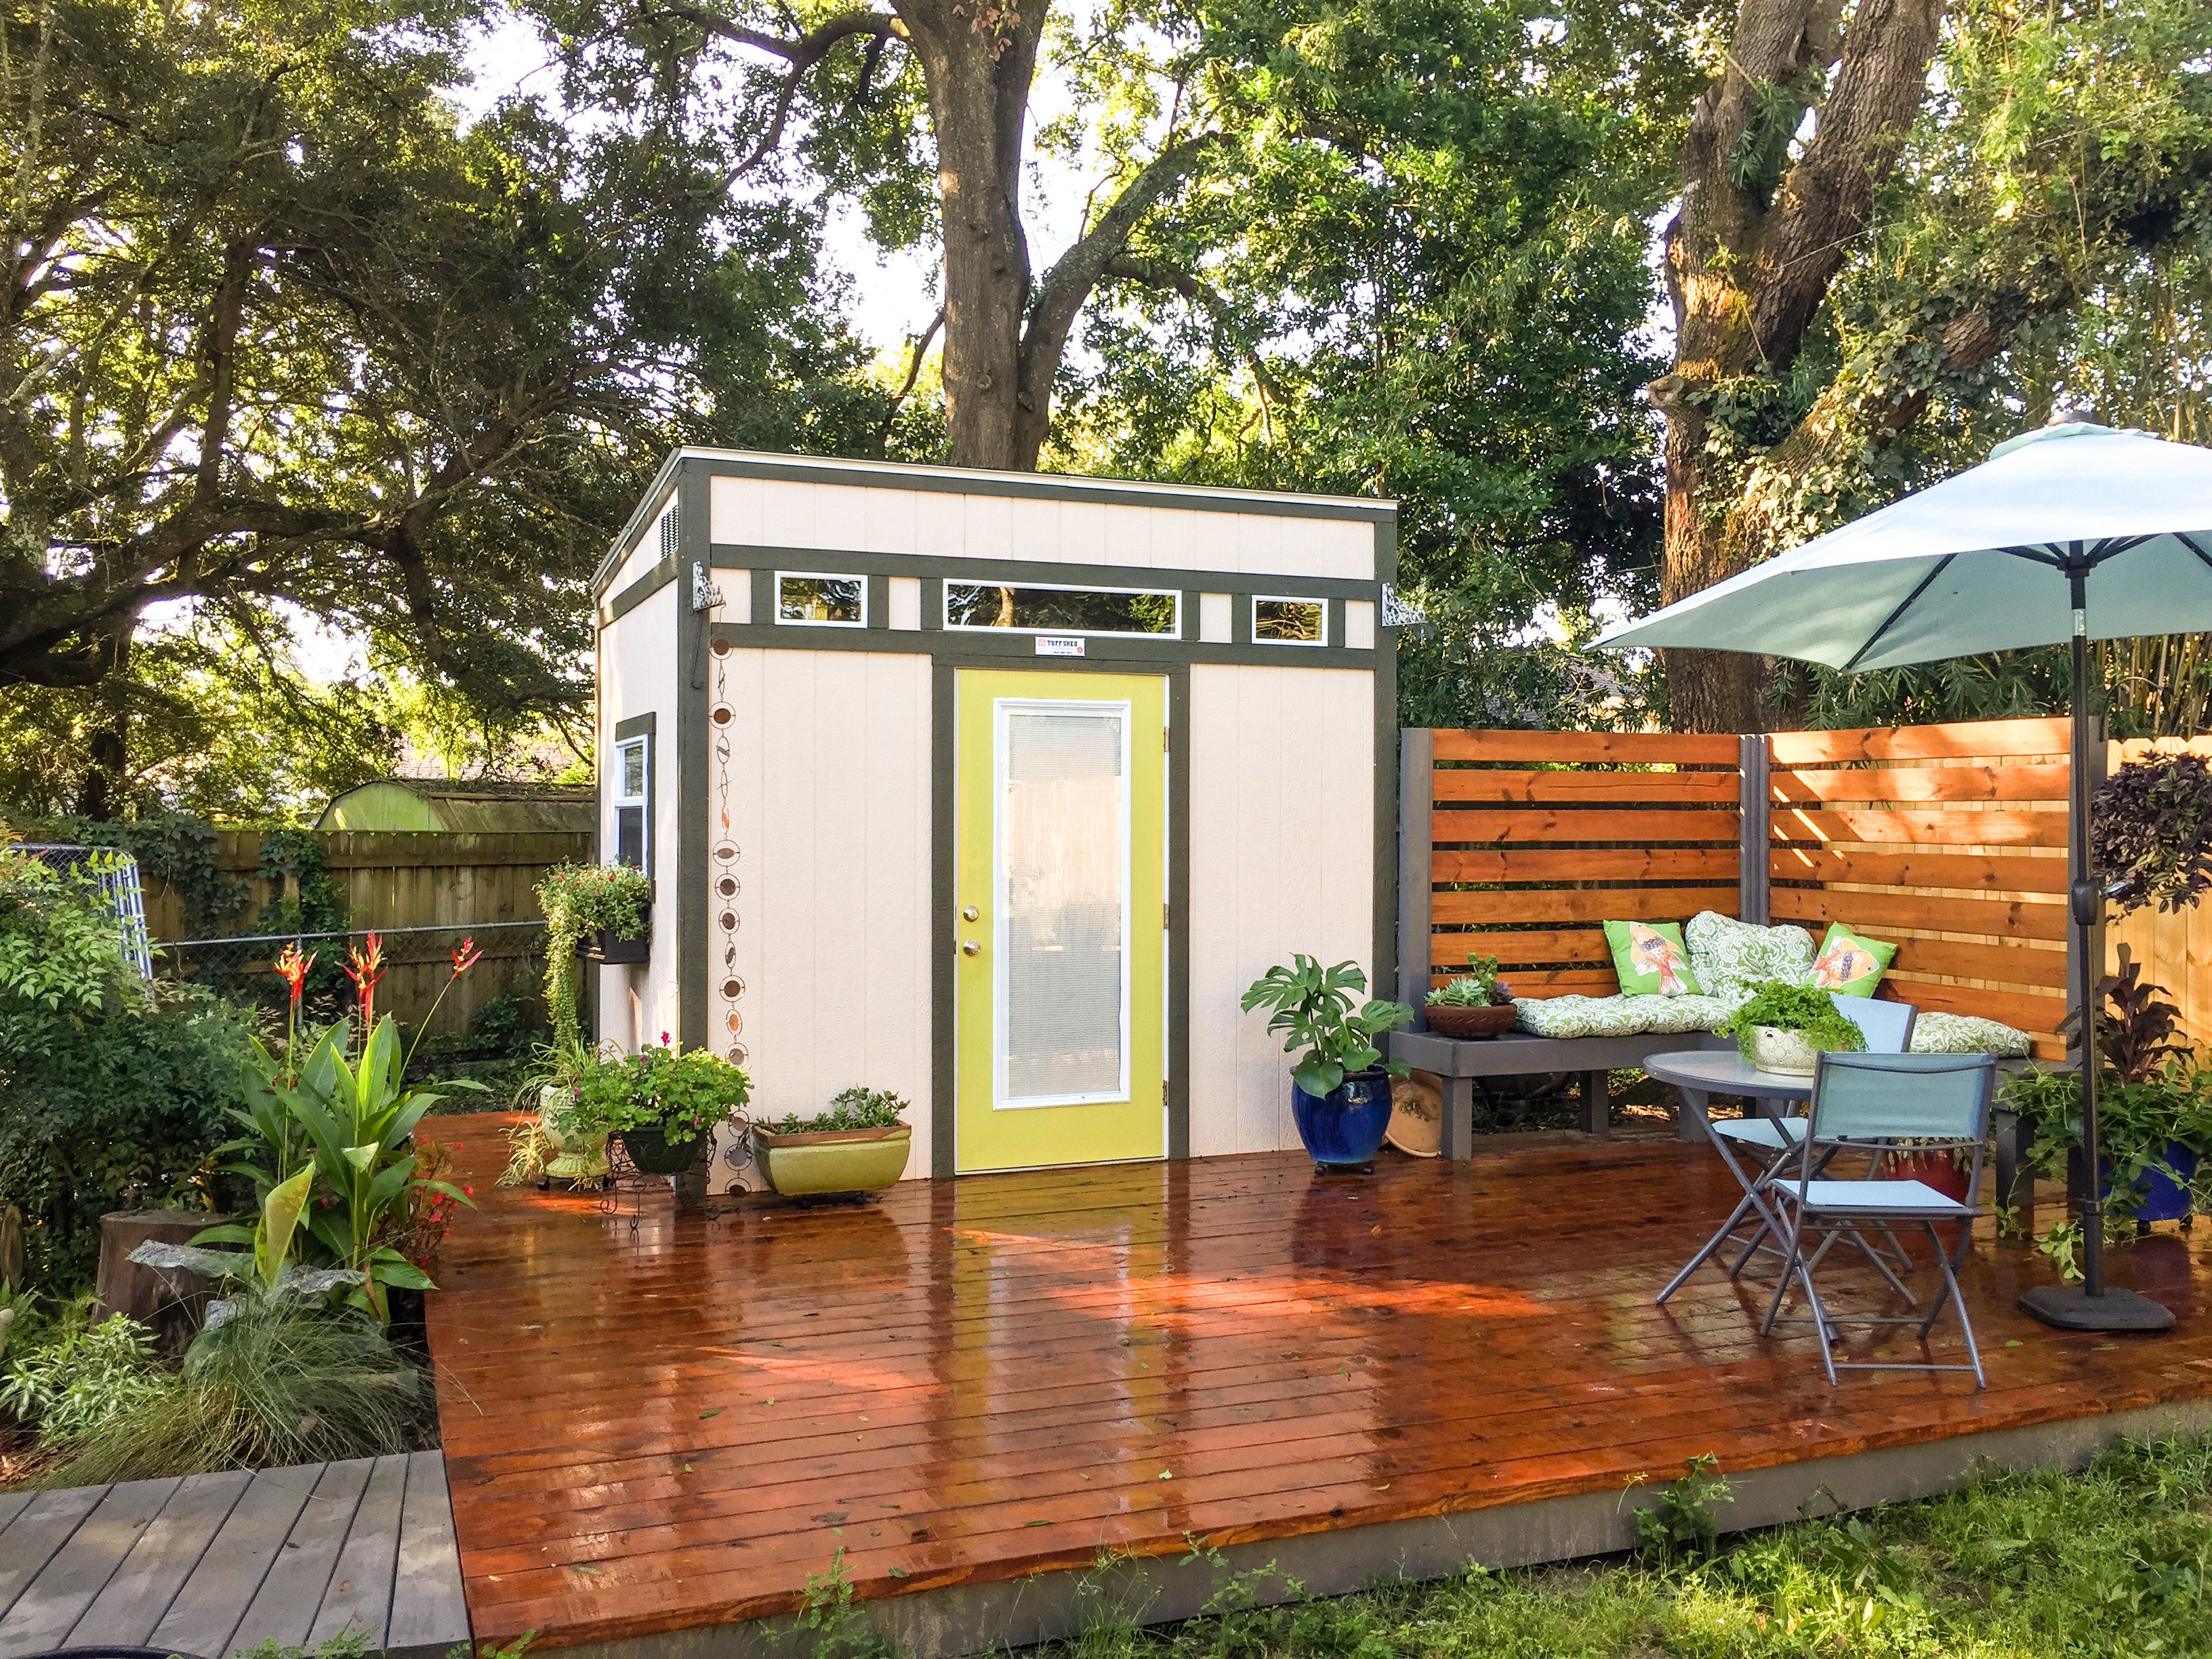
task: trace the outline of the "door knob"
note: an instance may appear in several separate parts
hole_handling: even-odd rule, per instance
[[[969,957],[979,955],[981,947],[978,941],[970,939],[963,941],[960,947],[962,954]]]
[[[970,923],[977,921],[980,916],[979,908],[971,904],[963,908],[961,913],[963,920]]]

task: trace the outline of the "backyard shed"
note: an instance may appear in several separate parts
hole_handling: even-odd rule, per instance
[[[690,449],[672,454],[597,574],[600,856],[647,868],[655,884],[648,961],[599,969],[599,1030],[630,1047],[668,1038],[740,1060],[754,1079],[753,1116],[811,1115],[848,1085],[893,1090],[914,1104],[911,1176],[1295,1148],[1286,1057],[1237,1001],[1249,981],[1294,952],[1361,962],[1389,994],[1396,963],[1395,672],[1386,615],[1397,519],[1391,502]]]
[[[393,777],[372,781],[340,793],[331,800],[314,826],[318,830],[496,834],[590,833],[596,821],[592,786],[497,780],[459,780]]]

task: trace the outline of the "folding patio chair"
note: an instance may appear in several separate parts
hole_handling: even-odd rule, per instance
[[[1841,1370],[1972,1370],[1980,1388],[1987,1385],[1956,1274],[1970,1246],[1994,1094],[1995,1058],[1986,1055],[1822,1054],[1818,1058],[1810,1114],[1793,1175],[1768,1183],[1767,1199],[1787,1260],[1760,1329],[1771,1334],[1793,1279],[1802,1285],[1832,1385]],[[1920,1227],[1929,1239],[1943,1284],[1924,1316],[1834,1316],[1820,1295],[1814,1276],[1837,1241],[1850,1239],[1879,1261],[1865,1228]],[[1832,1349],[1843,1327],[1917,1324],[1923,1343],[1947,1302],[1955,1305],[1970,1363],[1836,1362]],[[1961,1202],[1914,1180],[1829,1180],[1822,1171],[1836,1152],[1853,1148],[1881,1155],[1897,1152],[1905,1142],[1915,1151],[1971,1151],[1967,1200]],[[1959,1239],[1948,1253],[1937,1231],[1939,1222],[1956,1224]]]
[[[1698,1267],[1720,1250],[1738,1230],[1748,1224],[1753,1228],[1727,1273],[1733,1279],[1766,1243],[1774,1230],[1759,1188],[1788,1169],[1790,1157],[1802,1142],[1806,1120],[1802,1116],[1771,1116],[1761,1111],[1737,1120],[1715,1120],[1706,1114],[1707,1136],[1744,1193],[1729,1218],[1659,1294],[1656,1302],[1662,1306]],[[1834,1006],[1860,1028],[1869,1054],[1906,1053],[1917,1012],[1914,1005],[1830,994]],[[1898,1255],[1909,1272],[1911,1261],[1898,1244]]]

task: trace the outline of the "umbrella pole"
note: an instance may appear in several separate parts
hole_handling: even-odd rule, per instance
[[[2034,1287],[2019,1299],[2023,1310],[2048,1325],[2068,1329],[2155,1331],[2171,1328],[2175,1318],[2165,1306],[2128,1290],[2108,1288],[2104,1275],[2104,1184],[2098,1123],[2097,1006],[2102,963],[2091,959],[2103,897],[2090,863],[2088,758],[2091,740],[2085,589],[2088,565],[2084,562],[2067,567],[2071,586],[2073,678],[2069,811],[2069,927],[2081,1002],[2079,1011],[2083,1156],[2088,1193],[2083,1218],[2083,1284]]]

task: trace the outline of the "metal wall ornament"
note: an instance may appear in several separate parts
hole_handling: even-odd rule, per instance
[[[720,639],[713,644],[714,686],[709,708],[709,732],[715,772],[715,834],[711,853],[714,872],[710,879],[711,894],[720,908],[716,918],[720,970],[717,987],[724,1059],[742,1067],[749,1060],[749,1050],[740,1038],[745,1026],[741,1005],[747,986],[738,969],[738,937],[741,919],[738,905],[743,886],[734,870],[741,860],[741,849],[735,839],[732,805],[734,708],[729,698],[728,673],[731,642]],[[754,1163],[749,1124],[740,1112],[719,1133],[723,1189],[758,1189],[766,1183]]]

